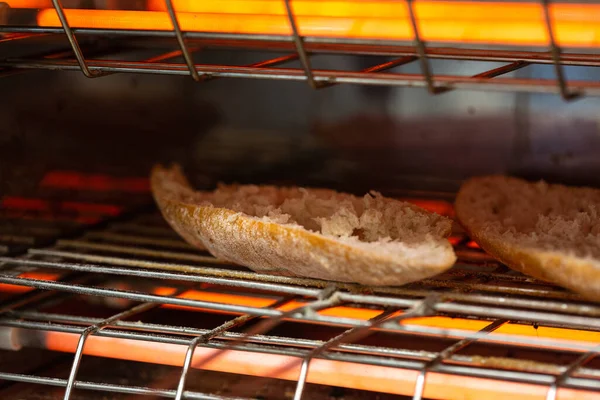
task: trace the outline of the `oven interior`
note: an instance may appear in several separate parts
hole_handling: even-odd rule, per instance
[[[563,289],[514,272],[487,255],[456,224],[451,239],[460,260],[444,275],[400,287],[376,287],[256,274],[242,266],[228,265],[187,245],[168,227],[154,206],[146,176],[155,162],[181,162],[198,188],[212,188],[219,182],[267,183],[330,188],[358,194],[372,190],[411,201],[437,213],[453,217],[452,201],[463,179],[473,175],[499,173],[578,185],[600,186],[599,131],[600,57],[597,46],[563,47],[551,33],[546,46],[435,42],[414,32],[409,40],[374,40],[300,35],[290,22],[289,35],[185,31],[183,12],[168,13],[186,1],[61,1],[0,2],[0,116],[0,397],[9,399],[185,399],[451,399],[478,398],[573,399],[594,398],[600,388],[600,366],[596,357],[600,334],[600,308]],[[144,12],[154,6],[173,23],[171,30],[76,26],[74,10]],[[41,25],[41,12],[66,16],[67,25]],[[283,17],[301,24],[303,16],[293,14],[294,2],[271,2],[289,7]],[[538,4],[542,26],[552,32],[552,23],[542,19],[550,5]],[[420,22],[410,11],[405,18]]]

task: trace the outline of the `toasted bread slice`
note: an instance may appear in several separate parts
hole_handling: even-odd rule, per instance
[[[490,254],[512,268],[532,276],[570,289],[592,300],[600,300],[600,189],[578,188],[549,184],[543,182],[531,183],[520,179],[501,176],[489,176],[470,179],[461,187],[456,200],[455,209],[459,221],[477,243]]]
[[[446,238],[451,232],[451,221],[444,217],[430,213],[414,205],[382,197],[378,194],[367,195],[363,198],[326,189],[280,188],[272,186],[236,185],[221,186],[212,192],[193,191],[179,167],[166,168],[157,165],[152,171],[151,184],[154,197],[167,222],[189,243],[201,249],[205,249],[218,258],[262,272],[279,275],[310,277],[327,280],[361,283],[367,285],[400,285],[438,274],[452,266],[456,258],[452,247]]]

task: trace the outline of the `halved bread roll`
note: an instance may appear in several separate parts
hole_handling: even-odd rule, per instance
[[[489,176],[470,179],[461,187],[456,200],[455,209],[459,221],[477,243],[487,252],[512,268],[535,277],[573,290],[590,299],[600,300],[600,189],[578,188],[549,184],[543,182],[531,183],[520,179],[501,176]]]
[[[456,259],[453,249],[446,238],[451,232],[451,221],[444,217],[430,213],[416,206],[384,197],[375,193],[360,197],[324,189],[244,185],[224,185],[211,192],[194,191],[178,167],[166,168],[156,165],[151,174],[152,193],[167,222],[189,243],[201,249],[205,249],[218,258],[262,272],[279,275],[299,276],[372,285],[400,285],[438,274],[452,266]]]

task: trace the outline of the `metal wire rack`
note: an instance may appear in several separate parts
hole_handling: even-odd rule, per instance
[[[31,40],[48,35],[58,37],[66,35],[71,52],[61,51],[49,54],[35,54],[24,57],[5,57],[0,59],[1,75],[5,76],[31,69],[80,70],[86,77],[93,78],[113,73],[132,73],[188,75],[198,82],[223,77],[304,81],[316,89],[342,83],[353,84],[423,87],[434,95],[456,89],[529,92],[534,93],[559,93],[567,100],[583,96],[600,96],[600,82],[567,80],[563,66],[599,66],[600,56],[592,49],[586,53],[566,53],[557,45],[548,0],[539,0],[543,8],[549,48],[532,51],[513,48],[507,50],[492,46],[485,49],[470,47],[463,43],[453,47],[444,47],[422,40],[413,0],[408,0],[409,15],[414,39],[411,46],[401,42],[301,36],[291,0],[284,0],[292,36],[232,34],[201,32],[184,32],[181,28],[172,0],[164,0],[173,27],[173,31],[71,28],[60,0],[51,0],[63,28],[5,25],[0,27],[0,33],[9,33],[2,40],[0,45]],[[178,49],[148,59],[135,61],[96,59],[85,56],[80,40],[92,37],[109,38],[115,46],[145,38],[144,45],[164,39],[176,39]],[[218,47],[284,51],[290,53],[250,65],[215,65],[194,63],[194,53],[204,47]],[[383,55],[394,58],[359,71],[319,70],[311,67],[311,58],[320,53],[335,54]],[[502,62],[506,64],[472,76],[448,75],[435,75],[430,65],[430,59],[441,59]],[[500,77],[533,64],[550,64],[554,66],[555,79]],[[388,72],[393,69],[416,61],[420,62],[420,74]],[[301,68],[277,66],[299,60]],[[184,63],[168,63],[167,61],[182,56]]]
[[[474,393],[490,399],[514,395],[548,399],[593,398],[600,389],[600,370],[596,364],[600,326],[600,308],[567,291],[512,272],[489,257],[461,235],[454,238],[460,262],[445,275],[399,288],[365,288],[357,285],[257,274],[198,253],[179,239],[154,211],[119,217],[70,239],[60,239],[45,247],[32,247],[18,255],[0,257],[0,294],[4,293],[0,307],[0,343],[4,349],[38,348],[75,354],[67,379],[36,374],[0,371],[0,380],[65,388],[64,399],[72,398],[74,390],[83,390],[182,399],[228,399],[232,397],[188,389],[186,378],[193,369],[205,369],[237,374],[280,378],[296,382],[293,399],[301,399],[310,384],[337,386],[423,398],[455,398]],[[78,379],[80,364],[90,356],[179,366],[174,387],[138,386]],[[202,319],[193,315],[220,315],[223,323],[202,327],[147,320],[149,313],[162,309],[188,313],[187,321]],[[85,310],[108,302],[118,309],[105,317],[92,316],[82,311],[57,312],[55,306],[69,300],[86,304]],[[332,331],[318,339],[310,335],[318,326]],[[283,328],[291,323],[292,331]]]

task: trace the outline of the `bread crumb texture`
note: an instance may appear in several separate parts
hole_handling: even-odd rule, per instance
[[[532,183],[521,179],[502,176],[472,178],[464,184],[457,197],[456,214],[462,225],[483,248],[504,263],[520,271],[574,290],[589,298],[600,300],[600,222],[598,213],[600,209],[600,189],[579,188],[541,182]]]
[[[447,237],[451,230],[451,220],[424,210],[412,204],[386,198],[375,192],[360,197],[325,189],[245,185],[220,185],[215,191],[194,191],[177,165],[168,169],[158,166],[153,169],[151,178],[153,194],[165,218],[176,231],[193,246],[206,249],[219,258],[259,271],[282,275],[301,276],[374,285],[400,285],[437,274],[452,266],[456,258]]]

